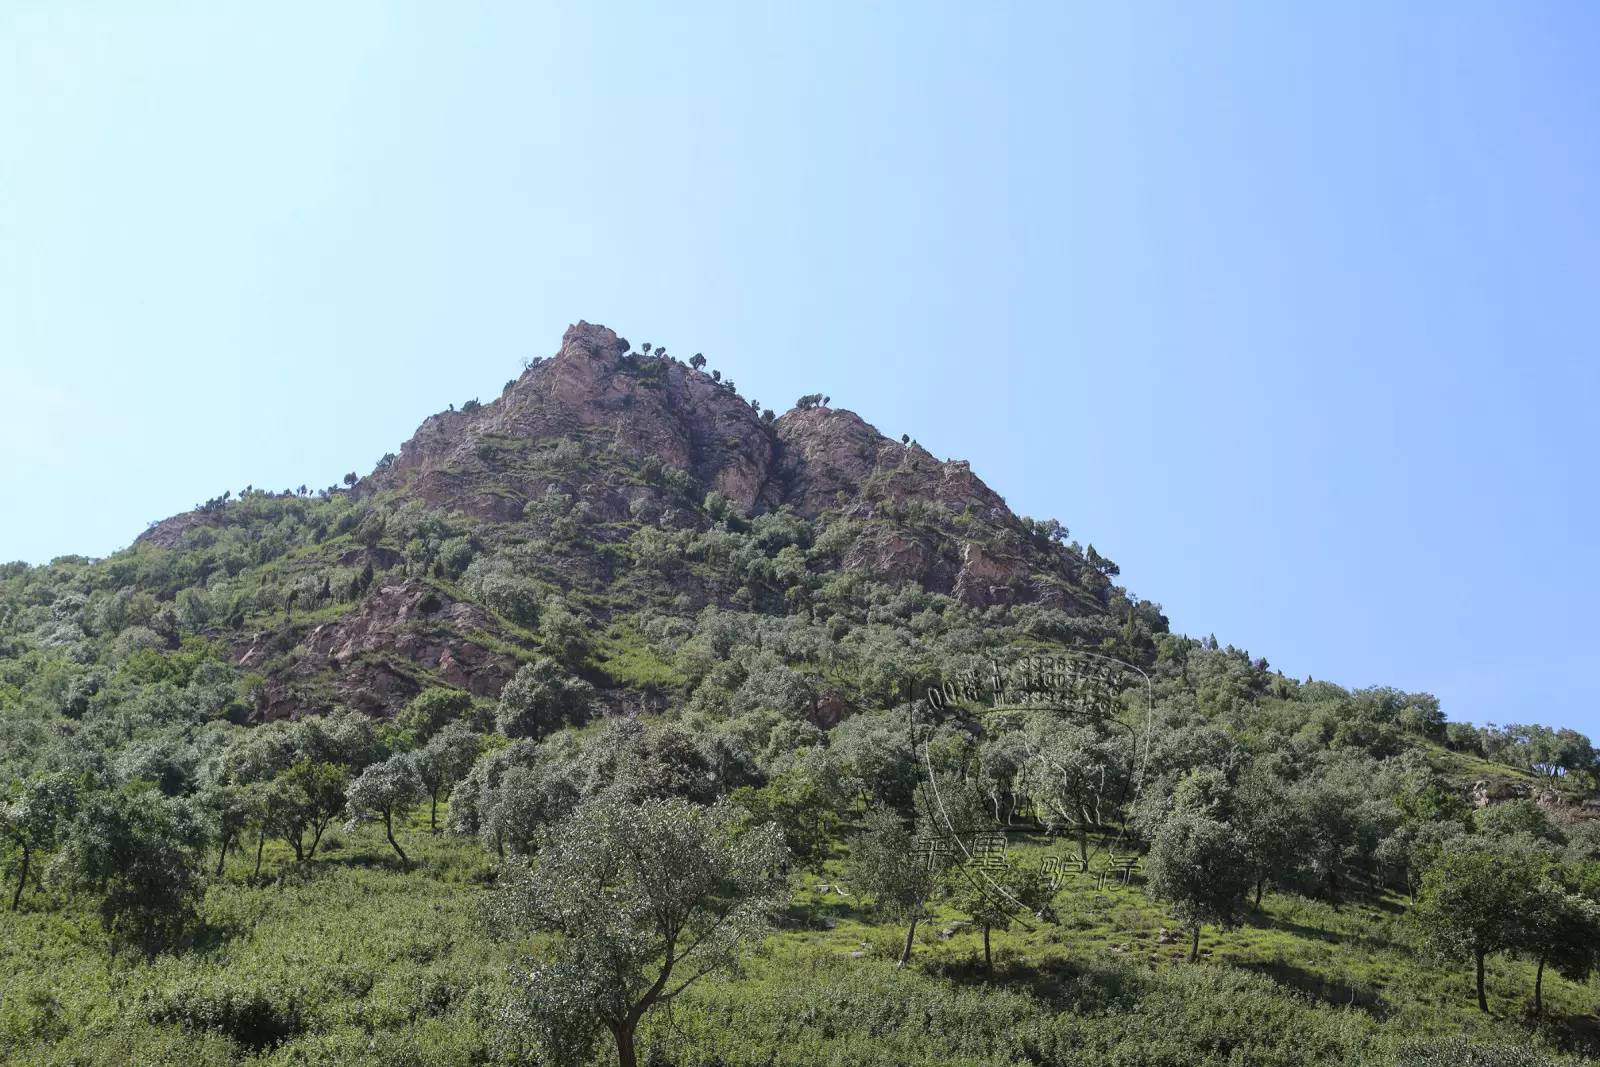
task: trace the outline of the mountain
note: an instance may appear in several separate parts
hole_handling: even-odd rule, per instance
[[[1449,723],[1432,695],[1288,678],[1242,648],[1172,633],[1158,607],[1116,585],[1118,566],[1053,521],[1019,517],[972,472],[810,394],[780,418],[720,377],[582,322],[494,398],[437,413],[370,473],[318,491],[226,491],[152,527],[112,557],[0,566],[0,874],[11,902],[0,914],[0,1062],[237,1063],[488,1063],[584,1059],[598,981],[662,990],[611,969],[682,962],[655,917],[720,907],[750,934],[745,972],[726,972],[735,945],[667,1013],[631,1014],[652,1063],[1152,1063],[1567,1064],[1558,1051],[1596,1052],[1588,976],[1600,963],[1600,758],[1575,731]],[[975,683],[999,666],[1040,682],[1044,697],[994,709]],[[940,681],[943,700],[926,699],[908,735],[906,679]],[[618,1063],[636,1034],[618,1027]],[[1524,1021],[1528,992],[1545,1019]]]
[[[740,397],[732,382],[664,354],[640,352],[609,328],[580,322],[567,330],[554,357],[536,360],[496,398],[437,413],[353,487],[324,489],[318,498],[250,491],[156,523],[139,537],[133,553],[182,557],[198,582],[190,599],[206,600],[204,634],[228,643],[233,664],[265,676],[251,720],[294,717],[344,704],[389,717],[426,686],[442,684],[492,698],[540,642],[537,601],[556,597],[588,627],[603,630],[632,613],[651,608],[688,616],[709,606],[783,614],[807,607],[806,583],[830,572],[892,587],[908,583],[976,610],[1014,604],[1120,627],[1136,612],[1152,633],[1166,630],[1154,605],[1134,603],[1110,581],[1116,565],[1065,541],[1064,528],[1021,518],[962,461],[939,461],[915,442],[891,440],[856,414],[811,397],[779,418]],[[247,568],[217,550],[230,543],[268,569],[250,596],[216,593]],[[760,557],[722,558],[754,530]],[[780,577],[775,563],[790,545],[805,554]],[[589,674],[615,697],[619,681],[594,668]]]

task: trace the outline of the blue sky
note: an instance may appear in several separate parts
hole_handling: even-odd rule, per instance
[[[1592,7],[1572,4],[892,4],[328,5],[64,4],[12,0],[0,17],[0,500],[0,559],[110,553],[153,521],[231,487],[325,485],[394,449],[428,413],[498,389],[580,317],[710,362],[779,411],[814,389],[944,456],[966,458],[1019,512],[1058,519],[1121,563],[1130,588],[1163,603],[1176,628],[1242,645],[1295,675],[1436,691],[1452,719],[1573,725],[1600,736],[1600,671],[1588,624],[1596,593],[1593,416],[1600,345],[1597,26]]]

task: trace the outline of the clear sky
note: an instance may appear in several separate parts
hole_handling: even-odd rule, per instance
[[[1589,618],[1597,593],[1594,419],[1600,317],[1600,16],[1586,3],[1068,4],[92,4],[9,0],[0,24],[0,559],[109,554],[154,521],[231,487],[326,485],[395,448],[428,413],[498,389],[581,317],[684,355],[700,350],[749,396],[780,410],[814,389],[944,456],[966,458],[1021,513],[1057,518],[1120,563],[1130,588],[1163,603],[1176,628],[1238,644],[1296,675],[1436,691],[1452,719],[1573,725],[1600,736],[1600,671]]]

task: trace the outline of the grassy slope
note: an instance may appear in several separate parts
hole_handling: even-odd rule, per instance
[[[1057,896],[1058,923],[994,933],[999,975],[990,983],[976,967],[980,937],[944,906],[920,931],[914,969],[893,972],[901,932],[879,924],[861,902],[816,888],[838,875],[834,860],[825,873],[800,876],[788,919],[737,979],[715,979],[695,988],[671,1014],[654,1018],[648,1036],[664,1061],[681,1064],[956,1063],[1228,1063],[1352,1062],[1415,1036],[1467,1033],[1489,1039],[1516,1034],[1532,988],[1531,965],[1495,959],[1488,976],[1495,1022],[1475,1012],[1467,970],[1415,962],[1395,902],[1342,907],[1269,893],[1263,913],[1235,932],[1205,931],[1200,965],[1184,964],[1182,943],[1157,943],[1168,918],[1138,885],[1097,888],[1081,876]],[[71,908],[0,913],[0,1062],[24,1064],[462,1064],[490,1062],[505,972],[523,948],[488,937],[478,922],[491,862],[475,842],[427,835],[423,813],[405,834],[419,868],[402,874],[374,828],[338,831],[307,874],[296,874],[283,847],[269,844],[264,882],[250,884],[251,856],[239,855],[205,901],[209,933],[195,951],[147,965],[108,966],[94,917]],[[1547,974],[1547,1009],[1569,1028],[1594,1009],[1595,992]],[[1043,843],[1021,842],[1015,852],[1036,855]]]

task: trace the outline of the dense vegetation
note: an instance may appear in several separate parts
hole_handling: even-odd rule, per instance
[[[1023,522],[1035,549],[1075,560],[1068,606],[971,603],[845,566],[845,550],[874,522],[917,532],[947,521],[906,506],[747,515],[680,469],[625,463],[602,438],[577,435],[536,447],[488,441],[549,475],[549,490],[513,525],[434,507],[400,490],[223,494],[174,545],[144,543],[108,558],[0,567],[0,1010],[0,1061],[24,1063],[417,1063],[902,1064],[1545,1063],[1594,1052],[1592,971],[1600,949],[1600,828],[1582,805],[1598,774],[1589,741],[1567,730],[1450,724],[1431,695],[1290,679],[1240,649],[1169,633],[1157,607],[1115,586],[1116,566],[1054,523]],[[987,671],[994,662],[1075,650],[1116,658],[1149,680],[1112,687],[1109,716],[1148,729],[1149,749],[1136,765],[1090,726],[995,730],[972,701],[908,730],[908,688]],[[399,584],[476,612],[472,641],[513,668],[492,695],[361,647],[334,673],[306,656],[317,629],[366,616]],[[925,853],[953,807],[1006,829],[1008,847],[984,867],[1017,907],[999,906],[956,852]],[[677,518],[596,516],[578,487],[585,472],[609,468],[671,497]],[[349,672],[370,670],[410,693],[394,716],[345,708]],[[1095,878],[1095,855],[1117,846],[1141,859],[1123,878]],[[427,634],[429,618],[402,616],[383,640]],[[283,715],[286,678],[317,713]]]

